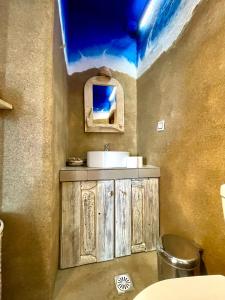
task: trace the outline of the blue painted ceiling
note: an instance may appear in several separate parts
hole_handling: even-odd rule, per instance
[[[179,7],[182,0],[58,0],[60,9],[61,23],[62,24],[66,59],[68,65],[76,63],[84,57],[98,57],[105,55],[124,58],[136,67],[138,66],[138,61],[144,57],[146,49],[151,41],[157,39],[161,32],[167,25]],[[144,28],[140,28],[140,22],[152,1],[152,10],[156,9],[148,23]]]

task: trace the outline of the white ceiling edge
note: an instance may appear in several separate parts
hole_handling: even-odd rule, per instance
[[[88,56],[88,57],[81,55],[81,58],[73,63],[70,62],[67,66],[67,71],[69,75],[72,75],[73,73],[82,72],[92,68],[99,68],[103,66],[105,66],[115,71],[121,72],[126,74],[135,79],[137,79],[137,69],[135,65],[127,60],[126,58],[122,57],[105,54],[101,54],[103,55],[93,56]]]
[[[154,42],[150,44],[146,51],[145,55],[143,59],[139,59],[137,71],[137,78],[141,77],[153,64],[157,59],[173,45],[181,34],[182,34],[185,27],[190,21],[193,15],[193,13],[196,7],[202,0],[183,0],[179,8],[170,22],[164,29],[159,36]]]

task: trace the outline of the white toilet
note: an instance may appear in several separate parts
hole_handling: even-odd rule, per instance
[[[136,300],[225,300],[225,277],[221,275],[207,275],[205,276],[197,276],[177,278],[169,279],[160,281],[146,288],[133,299]]]

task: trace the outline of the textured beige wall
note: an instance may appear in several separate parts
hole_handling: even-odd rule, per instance
[[[85,133],[84,130],[84,96],[83,98],[84,85],[89,78],[97,75],[98,71],[96,69],[92,69],[81,73],[76,73],[69,78],[69,89],[68,108],[69,116],[68,114],[69,135],[68,152],[69,156],[73,156],[86,157],[86,152],[90,150],[103,150],[105,144],[110,143],[110,149],[115,150],[130,151],[130,153],[134,155],[137,151],[136,136],[137,110],[136,81],[127,75],[117,72],[113,72],[113,77],[117,79],[122,84],[125,95],[125,133]]]
[[[67,153],[68,132],[67,121],[67,100],[68,96],[67,81],[67,74],[62,45],[61,35],[61,31],[58,8],[57,0],[55,2],[54,32],[53,39],[53,95],[54,99],[53,114],[53,147],[54,183],[52,209],[52,234],[51,232],[52,240],[51,244],[52,258],[51,262],[52,266],[52,273],[53,277],[54,277],[58,268],[59,246],[59,227],[60,205],[60,201],[59,174],[59,170],[65,165]]]
[[[209,273],[221,273],[225,275],[225,223],[223,217],[219,189],[221,184],[225,182],[225,119],[224,115],[225,107],[225,0],[206,0],[197,8],[195,16],[183,35],[173,48],[161,57],[138,81],[137,87],[138,91],[138,152],[147,157],[147,162],[161,166],[160,199],[161,233],[176,233],[195,240],[205,249],[204,258]],[[165,118],[166,128],[164,132],[156,132],[157,121]]]
[[[57,167],[64,161],[63,152],[66,144],[59,145],[59,137],[62,136],[61,121],[64,117],[59,115],[61,108],[60,90],[64,88],[64,84],[58,85],[62,80],[62,74],[53,80],[53,35],[54,13],[54,1],[42,0],[27,1],[21,0],[1,0],[0,8],[0,96],[13,104],[15,109],[11,112],[0,112],[0,148],[1,209],[0,216],[5,221],[5,228],[3,242],[3,300],[36,300],[46,300],[51,298],[57,264],[57,243],[58,199],[56,177]],[[62,71],[60,64],[55,69],[55,74]],[[55,51],[55,61],[60,57]],[[55,134],[54,129],[59,131]]]

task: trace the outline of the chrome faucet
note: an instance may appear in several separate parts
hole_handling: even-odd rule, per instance
[[[104,151],[109,151],[110,149],[110,144],[105,144],[104,147]]]

